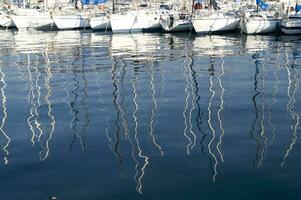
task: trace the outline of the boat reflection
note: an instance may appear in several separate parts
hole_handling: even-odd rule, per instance
[[[218,35],[208,35],[206,36],[198,37],[197,36],[193,42],[194,46],[194,50],[196,55],[201,55],[218,56],[241,55],[242,51],[239,39],[240,38],[236,35],[228,35],[224,36]]]
[[[241,46],[242,46],[241,50],[245,53],[252,54],[254,54],[258,52],[267,51],[277,49],[276,47],[278,47],[279,43],[276,36],[272,36],[268,35],[267,36],[263,35],[242,35],[240,38],[241,42]]]

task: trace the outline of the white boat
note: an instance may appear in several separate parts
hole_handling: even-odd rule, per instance
[[[287,34],[293,35],[296,34],[301,34],[301,13],[299,12],[295,13],[292,13],[286,18],[281,21],[281,29],[282,33]]]
[[[255,13],[245,14],[243,17],[240,23],[240,28],[242,33],[249,34],[263,34],[275,32],[277,28],[278,21],[274,16],[272,13],[268,12],[253,12]]]
[[[112,31],[116,33],[137,32],[148,31],[159,29],[161,29],[160,20],[160,16],[166,12],[168,12],[168,11],[157,9],[148,8],[148,6],[144,4],[140,5],[138,9],[121,13],[116,14],[112,14],[110,19]]]
[[[30,14],[20,15],[15,15],[11,16],[12,19],[19,31],[20,30],[35,29],[35,28],[40,29],[52,30],[52,29],[56,28],[56,27],[52,18],[49,12],[39,12],[33,9],[29,9],[32,10],[33,10]]]
[[[220,32],[233,31],[237,29],[239,25],[240,19],[240,18],[236,13],[216,10],[212,10],[202,9],[204,10],[200,10],[196,11],[194,17],[193,15],[192,23],[195,30],[197,34],[213,33]]]
[[[94,15],[96,16],[91,17],[90,21],[90,25],[93,30],[104,30],[111,29],[111,25],[110,20],[107,14],[105,13],[100,13],[98,14]]]
[[[160,23],[164,31],[169,32],[179,32],[192,31],[193,29],[193,27],[191,17],[189,14],[181,13],[172,13],[165,15],[161,16],[160,21]]]
[[[78,14],[66,15],[57,15],[53,16],[53,19],[58,29],[62,30],[73,29],[79,29],[90,28],[89,17],[89,13],[76,13]]]
[[[11,18],[11,13],[5,11],[1,11],[0,14],[0,26],[7,28],[11,28],[16,26],[15,25],[12,19]]]

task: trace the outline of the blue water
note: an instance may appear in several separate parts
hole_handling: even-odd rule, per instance
[[[300,199],[301,166],[300,123],[301,101],[300,96],[301,36],[263,36],[217,35],[198,37],[188,34],[142,34],[122,35],[74,31],[50,32],[23,32],[0,30],[0,140],[1,144],[0,183],[0,200],[26,200],[55,198],[64,200],[129,199]]]

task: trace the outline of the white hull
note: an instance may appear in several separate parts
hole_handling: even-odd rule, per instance
[[[135,11],[131,11],[125,14],[113,14],[110,19],[111,23],[112,32],[117,33],[136,32],[149,31],[153,29],[160,29],[161,27],[159,20],[159,15],[154,13],[150,13],[146,14],[146,12],[142,11],[143,12]]]
[[[12,19],[7,15],[0,15],[0,26],[8,28],[15,27],[15,25]]]
[[[72,15],[68,16],[54,16],[53,19],[58,29],[77,29],[86,28],[90,28],[89,18],[88,16],[80,15]]]
[[[50,29],[57,28],[54,26],[54,22],[50,15],[47,13],[39,15],[23,15],[25,16],[20,15],[16,16],[12,16],[12,19],[18,29],[18,30],[37,29]]]
[[[301,17],[300,19],[296,19],[292,20],[288,19],[282,21],[281,24],[281,31],[285,34],[293,35],[300,34],[301,34]]]
[[[277,20],[275,19],[255,19],[247,18],[247,19],[240,22],[240,28],[242,33],[249,34],[262,34],[275,32],[277,28]]]
[[[232,15],[234,16],[229,16],[221,14],[222,15],[217,14],[219,15],[206,16],[202,16],[196,17],[192,20],[193,26],[197,34],[214,33],[216,32],[233,31],[237,29],[239,25],[240,19],[239,17]]]
[[[90,25],[93,30],[106,30],[111,28],[111,24],[109,18],[106,16],[102,16],[98,17],[92,17],[90,21]]]
[[[172,23],[170,23],[170,20],[166,19],[167,20],[161,19],[160,23],[164,31],[169,32],[188,32],[192,30],[193,30],[193,26],[191,20],[176,20]]]

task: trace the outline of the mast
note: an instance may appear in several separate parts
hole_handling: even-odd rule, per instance
[[[44,11],[45,13],[48,9],[48,0],[44,0]]]
[[[256,0],[256,11],[259,12],[259,8],[258,3],[259,5],[259,0]]]

